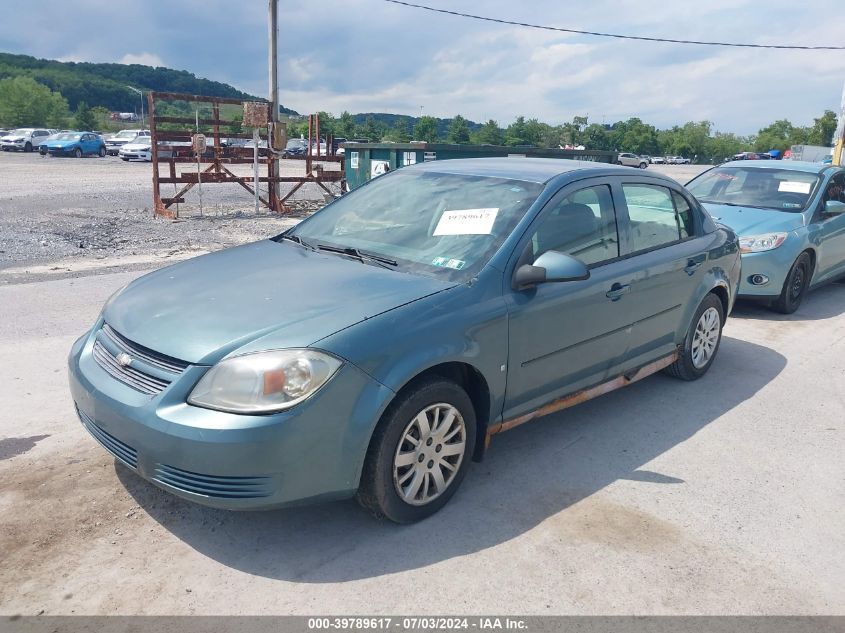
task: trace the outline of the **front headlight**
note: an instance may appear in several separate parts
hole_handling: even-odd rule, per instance
[[[739,237],[740,252],[744,253],[750,253],[767,251],[775,249],[782,245],[788,236],[787,232],[778,232],[774,233],[753,236]]]
[[[188,398],[190,404],[226,412],[252,414],[263,414],[287,409],[307,399],[331,378],[341,365],[339,360],[325,353],[308,349],[289,349],[248,354],[224,360],[211,368],[201,379]]]

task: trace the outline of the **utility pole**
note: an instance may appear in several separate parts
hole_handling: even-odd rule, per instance
[[[845,85],[844,85],[837,128],[833,138],[834,148],[832,164],[837,165],[841,165],[845,164],[845,140]]]
[[[137,89],[131,86],[127,85],[126,87],[140,95],[141,109],[141,122],[142,130],[144,127],[144,119],[145,121],[144,112],[144,102],[143,91]]]
[[[273,180],[280,172],[279,154],[273,150],[280,149],[274,147],[274,140],[276,136],[276,126],[279,114],[278,71],[277,65],[278,57],[277,46],[278,24],[278,0],[268,0],[269,4],[269,96],[270,106],[268,144],[268,152],[271,159],[269,163],[268,199],[272,210],[278,211],[277,205],[276,184]],[[255,182],[256,191],[259,183]]]

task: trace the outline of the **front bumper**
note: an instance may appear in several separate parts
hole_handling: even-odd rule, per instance
[[[106,141],[106,150],[107,154],[113,156],[117,156],[124,143],[115,144],[111,144]]]
[[[129,151],[125,150],[121,150],[117,153],[119,157],[124,160],[151,161],[151,152]]]
[[[781,247],[768,251],[756,253],[745,253],[741,254],[742,272],[738,293],[740,298],[774,299],[780,295],[789,271],[797,256],[785,243]],[[756,275],[763,275],[769,280],[763,284],[752,284],[751,279]]]
[[[76,147],[48,147],[46,152],[53,156],[64,156],[71,155],[75,151]]]
[[[8,142],[0,144],[0,148],[4,150],[19,150],[21,151],[25,149],[26,142],[22,141],[20,142]]]
[[[145,479],[178,496],[208,506],[229,509],[265,509],[351,496],[356,491],[372,429],[394,393],[347,362],[313,398],[285,412],[263,416],[235,415],[187,405],[188,394],[208,368],[192,365],[157,396],[144,395],[112,377],[94,360],[92,348],[100,323],[74,344],[69,359],[69,378],[71,393],[81,421],[94,438],[124,464]]]

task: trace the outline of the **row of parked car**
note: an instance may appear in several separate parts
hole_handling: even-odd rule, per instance
[[[481,460],[495,434],[663,371],[684,381],[700,378],[714,365],[724,325],[737,298],[756,298],[787,314],[797,309],[809,289],[845,276],[845,168],[817,163],[738,161],[710,168],[684,186],[664,175],[613,165],[535,158],[486,158],[425,162],[391,171],[348,193],[277,237],[191,259],[137,279],[110,298],[94,324],[73,346],[69,363],[71,392],[81,421],[94,438],[131,470],[177,496],[228,510],[269,508],[354,496],[373,513],[406,524],[435,514],[455,494],[472,460]]]
[[[96,155],[102,157],[107,155],[118,156],[125,160],[150,160],[150,132],[146,130],[123,130],[115,134],[105,136],[97,132],[49,129],[45,128],[20,128],[12,131],[0,131],[0,148],[4,151],[32,152],[37,150],[42,155],[81,157],[87,155]]]
[[[617,158],[617,164],[620,165],[636,167],[643,169],[647,168],[649,164],[690,164],[691,162],[689,158],[678,156],[657,156],[653,157],[648,155],[639,155],[627,152],[620,152]]]

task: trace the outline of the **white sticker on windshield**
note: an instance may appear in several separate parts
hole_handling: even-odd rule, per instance
[[[783,192],[788,192],[805,194],[809,194],[811,187],[811,183],[792,181],[780,181],[778,187],[778,191]]]
[[[434,231],[432,236],[457,235],[479,235],[490,234],[499,210],[498,208],[480,208],[478,209],[469,209],[445,211],[441,217]]]

